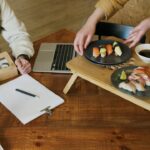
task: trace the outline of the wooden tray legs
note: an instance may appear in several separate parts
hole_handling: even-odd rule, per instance
[[[73,84],[77,78],[78,77],[77,73],[73,73],[73,74],[66,85],[63,91],[64,94],[67,94]]]

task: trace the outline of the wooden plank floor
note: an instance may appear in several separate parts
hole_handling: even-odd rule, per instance
[[[62,28],[66,28],[71,30],[73,31],[77,31],[82,26],[89,15],[94,10],[94,6],[97,0],[74,0],[76,1],[66,0],[63,1],[61,0],[13,0],[8,0],[8,1],[18,17],[19,18],[24,21],[27,27],[28,31],[31,35],[32,40],[34,41],[49,34],[50,33],[54,32]],[[126,24],[135,25],[141,21],[143,19],[149,16],[150,16],[150,11],[149,7],[150,5],[150,1],[148,0],[130,0],[125,6],[122,10],[121,10],[114,16],[109,20],[112,22],[116,22]],[[3,51],[4,50],[8,50],[8,47],[4,40],[0,39],[1,45],[0,49]],[[128,16],[127,14],[128,11]]]

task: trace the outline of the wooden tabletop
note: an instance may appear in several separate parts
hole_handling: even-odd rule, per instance
[[[62,93],[63,89],[70,77],[70,75],[66,75],[46,73],[33,73],[33,71],[30,75],[54,92],[60,96],[65,99],[65,103],[57,108],[53,111],[53,115],[49,117],[45,114],[29,123],[26,125],[21,124],[4,106],[0,104],[0,142],[5,150],[150,150],[150,112],[115,95],[84,80],[80,78],[76,81],[74,85],[66,96]],[[35,42],[35,47],[36,51],[37,51],[41,42],[72,42],[74,38],[75,34],[66,30],[62,30]],[[32,61],[34,62],[34,57]]]

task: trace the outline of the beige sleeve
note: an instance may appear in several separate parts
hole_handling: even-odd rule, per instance
[[[106,18],[108,18],[112,16],[116,11],[122,8],[125,4],[125,3],[129,1],[130,0],[100,0],[96,3],[95,7],[98,8],[102,9],[104,11]]]

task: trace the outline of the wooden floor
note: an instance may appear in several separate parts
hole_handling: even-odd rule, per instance
[[[94,3],[95,5],[96,0],[74,0],[76,1],[67,0],[61,1],[63,0],[35,0],[37,1],[31,0],[8,0],[15,11],[17,16],[23,20],[27,26],[28,30],[31,34],[33,39],[37,39],[42,36],[50,33],[56,31],[61,28],[67,28],[75,31],[82,25],[84,21],[94,8]]]
[[[94,9],[94,6],[97,0],[63,0],[65,1],[59,0],[8,0],[9,3],[14,10],[16,14],[19,19],[23,20],[27,27],[28,31],[31,35],[32,40],[34,41],[49,34],[50,33],[57,31],[59,29],[65,28],[69,29],[73,31],[77,31],[82,26],[89,15]],[[110,19],[110,21],[120,23],[126,24],[135,25],[141,21],[143,19],[149,16],[150,16],[150,11],[149,7],[150,5],[150,1],[148,0],[130,0],[125,6],[125,7],[118,12],[115,16]],[[1,50],[7,50],[8,48],[2,39],[0,39],[1,45]]]

